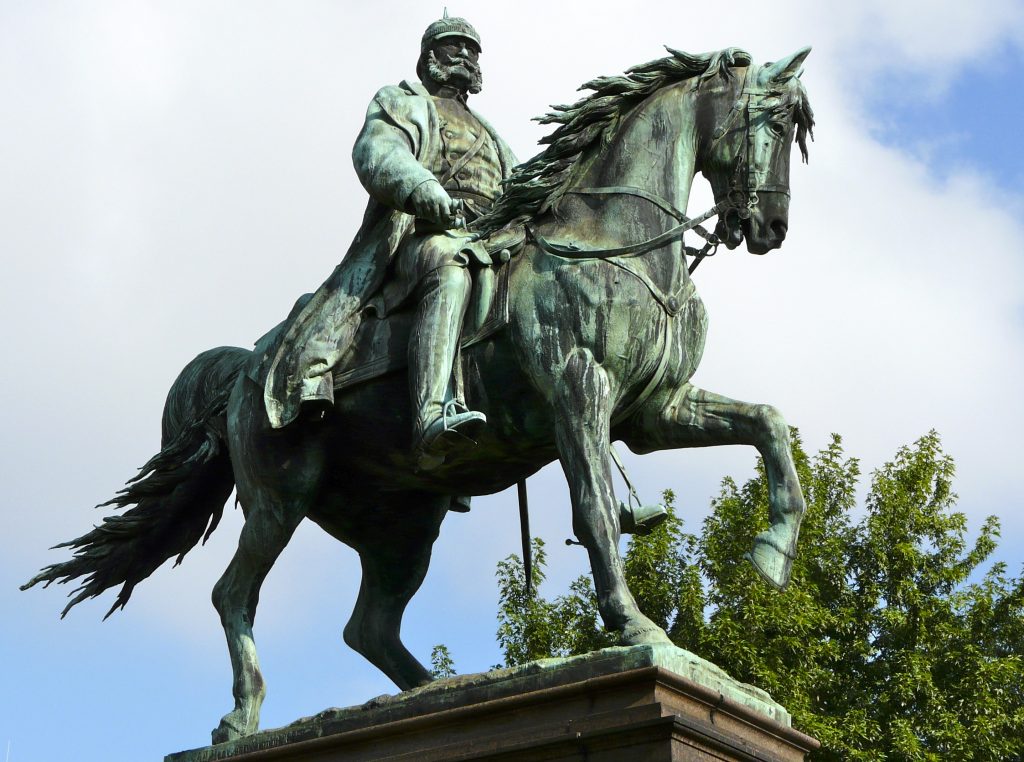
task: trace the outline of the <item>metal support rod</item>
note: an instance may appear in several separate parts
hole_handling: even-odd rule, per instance
[[[526,483],[525,479],[517,482],[517,487],[519,502],[519,509],[521,529],[521,537],[523,556],[523,563],[525,579],[525,590],[527,599],[532,597],[532,556]]]

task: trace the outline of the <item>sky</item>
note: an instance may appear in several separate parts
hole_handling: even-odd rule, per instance
[[[103,515],[90,507],[107,499],[158,449],[162,400],[179,369],[198,352],[216,345],[248,346],[330,273],[357,227],[366,200],[351,168],[350,149],[375,89],[412,77],[421,33],[443,7],[421,2],[123,1],[0,0],[0,319],[4,324],[2,472],[6,502],[0,552],[0,750],[7,762],[142,760],[209,743],[209,732],[231,705],[229,663],[209,592],[233,553],[242,516],[231,508],[207,546],[141,584],[126,610],[101,623],[113,594],[58,619],[66,588],[17,591],[39,567],[66,557],[48,547],[86,532]],[[1017,144],[1022,108],[1019,68],[1024,61],[1024,4],[1003,0],[966,3],[882,0],[829,4],[804,0],[719,3],[464,1],[448,10],[471,19],[483,38],[484,91],[472,101],[525,160],[545,131],[529,119],[571,99],[580,83],[663,55],[663,45],[695,52],[739,45],[764,62],[812,44],[804,76],[818,122],[809,165],[793,164],[789,235],[782,250],[762,257],[732,251],[702,265],[695,282],[711,316],[707,348],[694,383],[739,399],[776,404],[814,453],[837,431],[868,473],[934,427],[958,465],[956,488],[973,533],[990,513],[1002,518],[1001,559],[1020,572],[1024,529],[1019,492],[1024,369],[1024,160]],[[255,630],[268,689],[262,726],[272,728],[332,706],[357,704],[396,688],[340,640],[360,582],[357,555],[310,524],[302,526],[265,583]],[[426,582],[406,614],[403,639],[424,662],[434,644],[447,644],[461,673],[482,671],[497,663],[495,563],[518,549],[517,508],[511,491],[475,501],[472,512],[445,520]],[[722,478],[752,475],[756,452],[737,447],[625,457],[646,500],[671,487],[689,529],[697,531]],[[552,465],[530,480],[533,530],[550,548],[549,595],[586,570],[584,553],[561,543],[572,531],[561,469]],[[699,177],[690,209],[702,211],[711,196]]]

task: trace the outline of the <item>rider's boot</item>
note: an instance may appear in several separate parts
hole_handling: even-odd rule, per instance
[[[414,452],[420,470],[429,470],[442,464],[449,453],[461,446],[472,444],[475,435],[486,422],[486,417],[481,413],[469,410],[454,401],[446,401],[452,369],[471,286],[470,275],[466,269],[458,266],[443,266],[428,274],[420,284],[420,299],[409,344],[409,368],[412,405],[416,415],[414,427]]]

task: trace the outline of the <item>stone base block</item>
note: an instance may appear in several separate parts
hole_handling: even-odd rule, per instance
[[[544,660],[513,668],[446,679],[411,691],[374,699],[361,706],[327,710],[282,728],[264,731],[237,741],[168,755],[164,762],[262,762],[296,760],[307,762],[382,760],[434,761],[465,760],[586,760],[590,762],[666,762],[680,760],[803,760],[806,753],[819,747],[816,740],[792,728],[790,714],[763,691],[731,679],[721,669],[684,650],[668,646],[637,646],[608,649],[569,659]]]

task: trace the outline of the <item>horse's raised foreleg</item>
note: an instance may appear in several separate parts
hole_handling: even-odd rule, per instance
[[[620,533],[617,504],[614,497],[608,453],[610,425],[610,389],[607,375],[588,350],[578,348],[573,350],[556,382],[554,402],[556,407],[556,441],[571,496],[574,532],[589,554],[600,611],[606,628],[619,634],[624,645],[670,642],[663,629],[641,613],[625,582],[622,562],[618,552]]]
[[[624,440],[636,452],[678,448],[742,444],[755,446],[764,460],[768,482],[770,506],[769,529],[757,535],[749,557],[758,572],[775,587],[783,589],[788,583],[805,505],[791,452],[789,428],[779,411],[770,405],[741,402],[686,384],[656,396],[625,426]]]
[[[430,673],[406,648],[400,638],[402,618],[407,605],[422,583],[428,569],[432,547],[451,501],[450,497],[418,494],[387,495],[387,505],[375,504],[365,512],[370,521],[348,533],[346,540],[356,547],[360,554],[363,577],[354,611],[344,631],[345,642],[386,674],[402,691],[425,684],[433,679]]]

